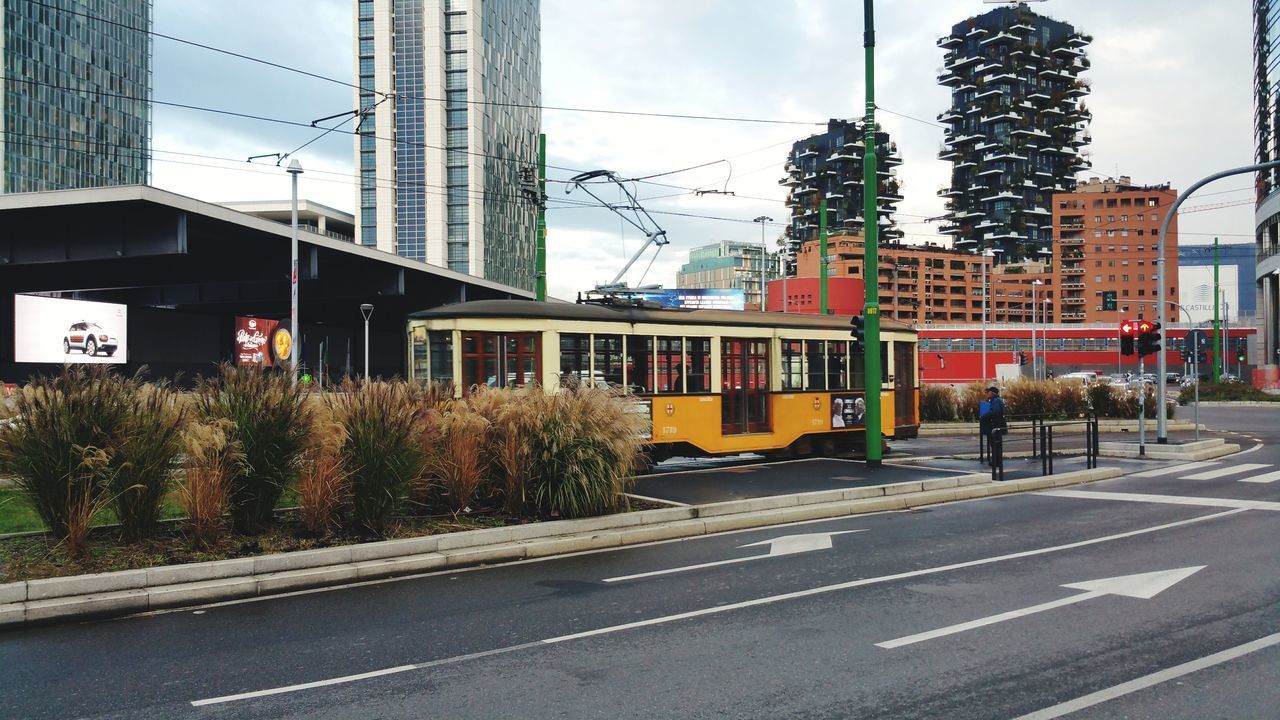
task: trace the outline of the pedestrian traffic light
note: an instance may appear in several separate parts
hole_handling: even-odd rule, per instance
[[[1102,294],[1102,309],[1105,311],[1113,311],[1117,309],[1117,291],[1104,291]]]
[[[1136,325],[1133,321],[1125,320],[1120,325],[1119,331],[1120,339],[1120,350],[1122,355],[1133,355],[1135,352],[1135,345]]]
[[[1018,358],[1019,362],[1017,363],[1021,366],[1024,366],[1028,364],[1028,358],[1026,352],[1018,352]]]
[[[1155,353],[1158,353],[1161,349],[1160,343],[1162,336],[1159,332],[1161,327],[1160,323],[1143,320],[1137,324],[1137,351],[1139,356],[1144,356]]]
[[[852,339],[851,344],[854,351],[858,350],[863,346],[865,339],[865,320],[863,316],[853,316],[851,319],[851,335]]]

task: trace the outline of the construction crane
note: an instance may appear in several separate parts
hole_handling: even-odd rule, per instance
[[[596,286],[593,292],[601,294],[617,294],[624,295],[635,290],[646,289],[642,287],[630,289],[622,279],[631,267],[645,252],[651,244],[657,248],[645,272],[645,276],[663,246],[669,243],[666,233],[640,204],[634,195],[626,186],[615,172],[607,170],[595,170],[578,174],[569,180],[570,184],[564,189],[567,195],[574,189],[579,188],[644,234],[647,240],[628,261],[619,273],[608,283]],[[612,182],[627,196],[628,204],[611,204],[600,197],[588,187],[589,181],[602,179],[606,182]]]

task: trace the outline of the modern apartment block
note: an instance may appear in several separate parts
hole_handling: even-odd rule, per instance
[[[1032,307],[1038,305],[1035,318],[1052,317],[1054,277],[1048,266],[1036,263],[994,265],[991,257],[929,244],[921,245],[883,243],[878,245],[878,278],[880,313],[885,317],[910,323],[916,326],[981,323],[983,264],[990,295],[986,319],[991,323],[1031,323]],[[836,258],[829,265],[829,278],[864,278],[865,244],[862,236],[841,234],[828,239],[828,253]],[[802,278],[816,278],[819,272],[819,241],[807,241],[797,256],[797,275]]]
[[[827,131],[794,143],[785,166],[787,176],[778,183],[790,188],[786,203],[791,210],[790,227],[786,230],[792,255],[797,254],[804,243],[819,236],[819,202],[826,199],[828,212],[828,232],[861,232],[864,224],[864,185],[865,123],[831,119]],[[878,220],[881,240],[888,241],[903,237],[891,218],[897,204],[903,199],[894,169],[902,163],[895,143],[891,142],[887,133],[877,130],[876,141],[878,185],[877,190]]]
[[[761,300],[762,258],[763,262],[763,277],[766,283],[776,277],[776,255],[772,253],[763,253],[760,244],[734,241],[722,241],[718,243],[692,248],[689,253],[689,260],[676,273],[676,287],[682,289],[743,289],[745,307],[759,309]]]
[[[1155,317],[1161,271],[1157,262],[1160,226],[1178,193],[1167,185],[1135,186],[1126,175],[1116,179],[1090,178],[1073,192],[1054,195],[1053,226],[1057,232],[1055,252],[1061,286],[1058,321],[1065,323],[1094,323],[1115,322],[1121,319],[1150,319]],[[1178,299],[1178,261],[1177,220],[1175,216],[1170,224],[1166,247],[1164,276],[1167,280],[1167,299]],[[1116,293],[1116,310],[1103,310],[1104,293]],[[1180,319],[1176,308],[1165,315],[1176,320]]]
[[[1068,24],[1037,15],[1022,2],[1014,7],[1001,7],[954,25],[950,34],[936,43],[947,52],[937,80],[952,92],[951,108],[937,117],[947,128],[939,157],[952,163],[951,185],[938,191],[946,199],[947,221],[941,231],[952,236],[957,250],[994,250],[999,263],[1046,259],[1051,253],[1051,195],[1075,189],[1075,173],[1090,166],[1081,149],[1091,141],[1086,131],[1091,114],[1081,99],[1089,92],[1089,84],[1078,76],[1090,66],[1083,50],[1092,40]]]
[[[0,192],[15,193],[146,183],[149,179],[152,81],[151,0],[53,0],[37,3],[26,0],[0,0]]]
[[[357,198],[357,243],[529,290],[534,285],[536,206],[520,194],[522,175],[536,173],[540,112],[540,0],[355,0],[355,73],[358,79],[357,101],[362,113],[355,148],[360,180]]]
[[[1254,382],[1262,387],[1280,388],[1280,167],[1257,173],[1257,194],[1255,212],[1256,256],[1255,282],[1258,295],[1258,313],[1262,330],[1258,348],[1251,356],[1258,358]],[[1254,66],[1256,162],[1261,163],[1280,159],[1280,0],[1254,0]]]

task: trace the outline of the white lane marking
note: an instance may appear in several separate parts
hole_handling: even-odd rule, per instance
[[[643,501],[659,504],[678,507],[688,507],[690,503],[683,503],[667,499],[662,499],[645,496],[632,493],[626,493],[627,497]]]
[[[1207,467],[1216,466],[1220,464],[1215,461],[1201,461],[1167,467],[1130,474],[1129,477],[1155,477]]]
[[[1244,463],[1242,464],[1228,466],[1183,477],[1184,480],[1208,480],[1260,469],[1271,467],[1271,464],[1259,463]]]
[[[1253,509],[1275,511],[1280,511],[1280,502],[1274,502],[1186,496],[1070,490],[1047,490],[1036,494],[1068,498],[1138,502],[1233,508],[1244,510]]]
[[[898,638],[876,644],[877,648],[892,649],[970,630],[1109,595],[1121,595],[1132,598],[1149,599],[1207,566],[1188,567],[1092,580],[1061,585],[1066,588],[1086,591],[1076,595],[934,630]]]
[[[1246,450],[1241,451],[1234,454],[1237,456],[1250,453],[1258,450],[1262,448],[1264,444],[1260,442],[1257,444],[1250,448]],[[1257,438],[1249,438],[1251,439],[1257,441]]]
[[[1280,471],[1273,472],[1247,478],[1240,479],[1239,482],[1254,483],[1270,483],[1280,479]]]
[[[232,702],[254,698],[356,681],[364,679],[398,673],[416,669],[416,665],[404,665],[386,669],[312,682],[264,690],[192,701],[191,706],[202,706]]]
[[[1280,632],[1214,654],[1169,668],[1093,693],[1050,707],[1021,716],[1014,720],[1052,720],[1173,679],[1229,661],[1260,650],[1280,644]]]
[[[827,549],[832,547],[831,537],[837,535],[866,532],[866,529],[784,536],[741,546],[739,549],[763,545],[767,545],[771,548],[767,554],[742,557],[634,574],[603,579],[602,582],[612,583],[676,573],[768,558]]]
[[[871,585],[1057,552],[1133,537],[1231,516],[1244,510],[1235,509],[1217,513],[1111,535],[1065,544],[890,575],[856,580],[814,588],[612,626],[465,655],[452,657],[355,676],[340,677],[336,682],[348,682],[355,679],[411,669],[432,667],[512,652],[542,645],[555,644],[589,637],[606,635],[636,628],[666,624],[686,619],[714,615],[741,609],[772,604]],[[333,683],[333,681],[318,682],[215,698],[214,701],[226,702],[305,689]],[[198,700],[191,704],[210,704],[212,700]]]

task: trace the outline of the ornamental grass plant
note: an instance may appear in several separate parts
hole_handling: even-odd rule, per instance
[[[187,533],[192,546],[198,549],[207,549],[216,546],[225,533],[225,517],[229,504],[232,478],[245,472],[244,455],[235,438],[236,433],[230,420],[224,418],[201,423],[190,423],[184,436],[184,453],[183,470],[176,489],[176,496],[187,515]]]
[[[322,403],[315,409],[313,437],[304,457],[298,485],[298,497],[302,525],[308,533],[318,536],[340,527],[351,503],[351,474],[346,468],[342,455],[342,448],[347,438],[345,429],[335,421],[327,403]]]
[[[342,428],[343,436],[338,452],[343,471],[349,474],[351,490],[351,519],[361,530],[380,535],[385,532],[388,522],[401,503],[410,485],[423,474],[425,458],[420,442],[424,415],[421,392],[410,384],[400,381],[358,381],[348,378],[340,386],[338,392],[327,398],[334,422]]]
[[[625,507],[625,493],[634,481],[631,472],[646,442],[645,433],[650,429],[648,417],[635,411],[635,401],[622,390],[603,387],[579,386],[553,394],[538,396],[536,430],[530,437],[529,497],[537,511],[544,516],[573,518],[606,513]]]
[[[229,439],[241,452],[242,460],[230,477],[229,508],[236,533],[257,535],[273,520],[275,507],[284,491],[296,481],[311,432],[311,410],[306,402],[307,390],[284,373],[223,364],[215,377],[197,378],[194,413],[202,422],[229,421]]]
[[[921,387],[919,399],[921,420],[925,422],[948,422],[956,419],[956,393],[954,387],[942,385],[925,385]]]
[[[185,409],[168,382],[143,383],[136,377],[131,380],[123,380],[117,385],[131,406],[123,419],[118,444],[111,459],[113,467],[110,486],[114,506],[126,542],[135,542],[152,536],[157,528],[162,502],[171,489],[180,466],[184,441]]]
[[[128,404],[119,389],[119,379],[100,366],[67,366],[59,374],[34,376],[16,397],[9,422],[0,426],[0,473],[14,479],[16,486],[47,528],[57,537],[66,538],[73,525],[81,525],[85,511],[100,507],[110,488],[110,465],[108,453],[118,442]]]

